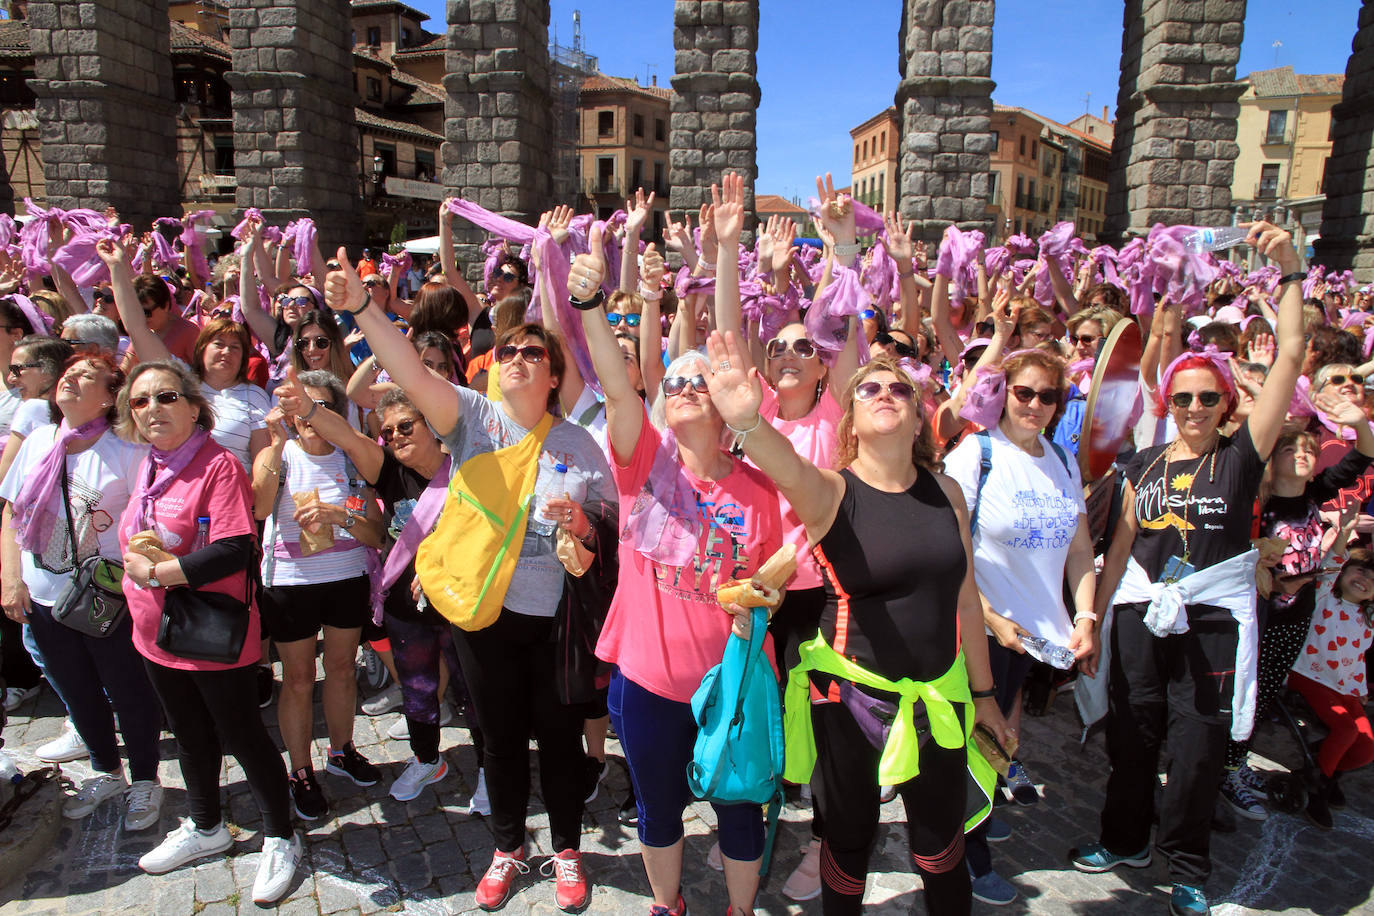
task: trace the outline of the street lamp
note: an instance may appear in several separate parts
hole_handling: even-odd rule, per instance
[[[372,180],[374,197],[379,195],[384,171],[385,163],[382,157],[378,154],[373,156],[372,165]]]

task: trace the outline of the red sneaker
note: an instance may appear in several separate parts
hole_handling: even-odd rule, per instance
[[[556,901],[558,908],[566,912],[578,912],[585,908],[589,900],[590,886],[581,864],[579,851],[569,849],[559,852],[541,866],[541,873],[547,876],[552,869],[556,879]]]
[[[491,864],[476,888],[475,901],[479,908],[489,911],[498,909],[504,905],[511,893],[512,885],[517,874],[527,874],[530,869],[525,860],[525,851],[521,848],[512,853],[495,852]]]

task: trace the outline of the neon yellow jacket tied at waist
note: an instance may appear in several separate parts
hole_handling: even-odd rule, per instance
[[[974,722],[971,695],[963,651],[959,652],[951,668],[934,680],[922,682],[906,678],[894,682],[874,673],[835,651],[820,634],[812,640],[799,646],[800,661],[789,673],[784,704],[786,751],[784,779],[800,785],[809,782],[817,757],[811,710],[809,673],[815,671],[851,682],[855,685],[898,695],[897,714],[880,757],[877,779],[880,785],[898,786],[919,775],[919,736],[915,726],[915,705],[924,702],[934,740],[945,749],[967,748],[969,774],[987,799],[966,821],[966,830],[970,830],[988,816],[997,774],[971,739]],[[962,727],[953,704],[960,703],[970,706]]]

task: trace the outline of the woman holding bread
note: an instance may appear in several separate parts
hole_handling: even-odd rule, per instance
[[[125,562],[124,587],[134,624],[134,640],[176,740],[191,813],[160,845],[139,859],[140,868],[157,875],[203,857],[227,851],[234,841],[222,818],[219,781],[223,747],[235,755],[263,818],[263,849],[254,886],[254,901],[266,904],[285,895],[301,857],[301,843],[292,831],[285,769],[257,709],[255,669],[260,649],[257,607],[251,599],[243,610],[250,622],[240,657],[231,665],[179,657],[157,646],[157,636],[168,589],[184,586],[202,591],[243,597],[255,554],[255,527],[244,468],[233,454],[210,438],[215,417],[197,379],[176,362],[156,361],[137,364],[119,395],[119,430],[125,438],[152,447],[127,478],[135,488],[118,526]],[[201,519],[208,521],[201,547]]]
[[[0,489],[4,501],[1,599],[6,613],[14,621],[28,624],[46,663],[47,674],[68,706],[74,728],[90,750],[93,774],[63,806],[67,818],[84,818],[108,799],[123,796],[125,830],[144,830],[158,823],[162,793],[158,781],[158,744],[160,728],[157,700],[134,645],[137,637],[125,613],[102,638],[83,633],[59,621],[63,593],[83,561],[99,556],[118,563],[121,548],[113,525],[128,504],[134,474],[143,458],[143,450],[114,436],[115,402],[124,374],[106,357],[90,357],[71,361],[54,386],[54,401],[62,416],[60,425],[40,425],[24,439]],[[116,735],[116,716],[130,760],[132,786],[125,779]]]
[[[909,845],[922,878],[928,911],[935,915],[970,912],[971,885],[963,854],[965,830],[987,816],[993,771],[969,743],[975,721],[1004,742],[1008,731],[997,705],[982,632],[982,612],[973,576],[967,511],[958,485],[934,471],[934,451],[917,392],[908,375],[887,356],[873,359],[854,374],[842,398],[837,471],[821,469],[798,455],[789,441],[759,416],[762,394],[759,376],[737,335],[714,332],[709,340],[711,399],[724,422],[742,439],[743,453],[777,484],[805,526],[829,596],[817,637],[799,647],[800,661],[789,676],[787,779],[804,782],[816,768],[819,805],[826,824],[821,849],[822,901],[825,914],[859,914],[879,811],[880,783],[894,785],[907,807]],[[831,700],[807,706],[807,695]],[[959,632],[980,634],[961,644]]]
[[[724,450],[728,432],[706,393],[709,369],[700,351],[685,353],[669,364],[650,413],[630,382],[623,357],[602,309],[601,279],[604,269],[599,230],[592,229],[592,255],[578,255],[569,275],[567,290],[580,310],[590,354],[605,395],[612,470],[623,511],[619,581],[597,648],[597,655],[615,666],[607,704],[629,768],[638,807],[638,833],[653,898],[652,913],[679,914],[686,908],[680,893],[684,829],[681,815],[692,798],[686,776],[697,730],[689,702],[706,672],[721,661],[735,613],[748,620],[744,607],[722,608],[715,591],[733,579],[747,579],[783,545],[778,496],[764,475]],[[743,916],[752,912],[765,836],[760,805],[714,806],[732,914]]]

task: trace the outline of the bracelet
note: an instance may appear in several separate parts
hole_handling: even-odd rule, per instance
[[[595,309],[602,305],[605,300],[605,295],[604,290],[598,288],[590,298],[586,299],[579,299],[574,297],[570,297],[569,302],[574,308],[580,311],[587,311]]]
[[[279,469],[268,465],[263,465],[262,468],[272,475],[275,476],[279,475]]]
[[[312,405],[310,410],[306,414],[299,417],[300,420],[308,422],[320,405],[312,400]]]
[[[971,690],[970,693],[973,699],[995,698],[996,694],[996,688],[995,685],[985,690]]]
[[[915,275],[915,271],[914,269],[904,272],[900,269],[898,269],[897,274],[898,278],[904,279],[913,278]]]
[[[654,291],[652,288],[641,285],[639,290],[639,294],[645,301],[658,301],[662,299],[663,293],[661,289]]]
[[[1084,619],[1091,620],[1096,623],[1099,619],[1098,615],[1094,612],[1090,611],[1080,611],[1073,617],[1073,621],[1075,624]]]
[[[699,257],[697,263],[705,271],[713,272],[716,270],[716,266],[714,262],[707,261],[704,257]]]
[[[378,374],[383,370],[376,355],[374,354],[371,359],[372,370],[373,374]]]
[[[845,258],[856,256],[862,251],[862,246],[856,242],[851,244],[845,245],[837,244],[833,247],[833,251],[836,257]]]
[[[761,413],[756,415],[755,423],[747,429],[738,429],[726,423],[728,429],[735,434],[734,438],[729,449],[730,453],[737,456],[743,456],[743,444],[748,434],[753,432],[763,423]]]
[[[1297,271],[1284,275],[1279,279],[1278,284],[1281,285],[1291,282],[1304,282],[1307,278],[1307,274],[1301,271]]]

